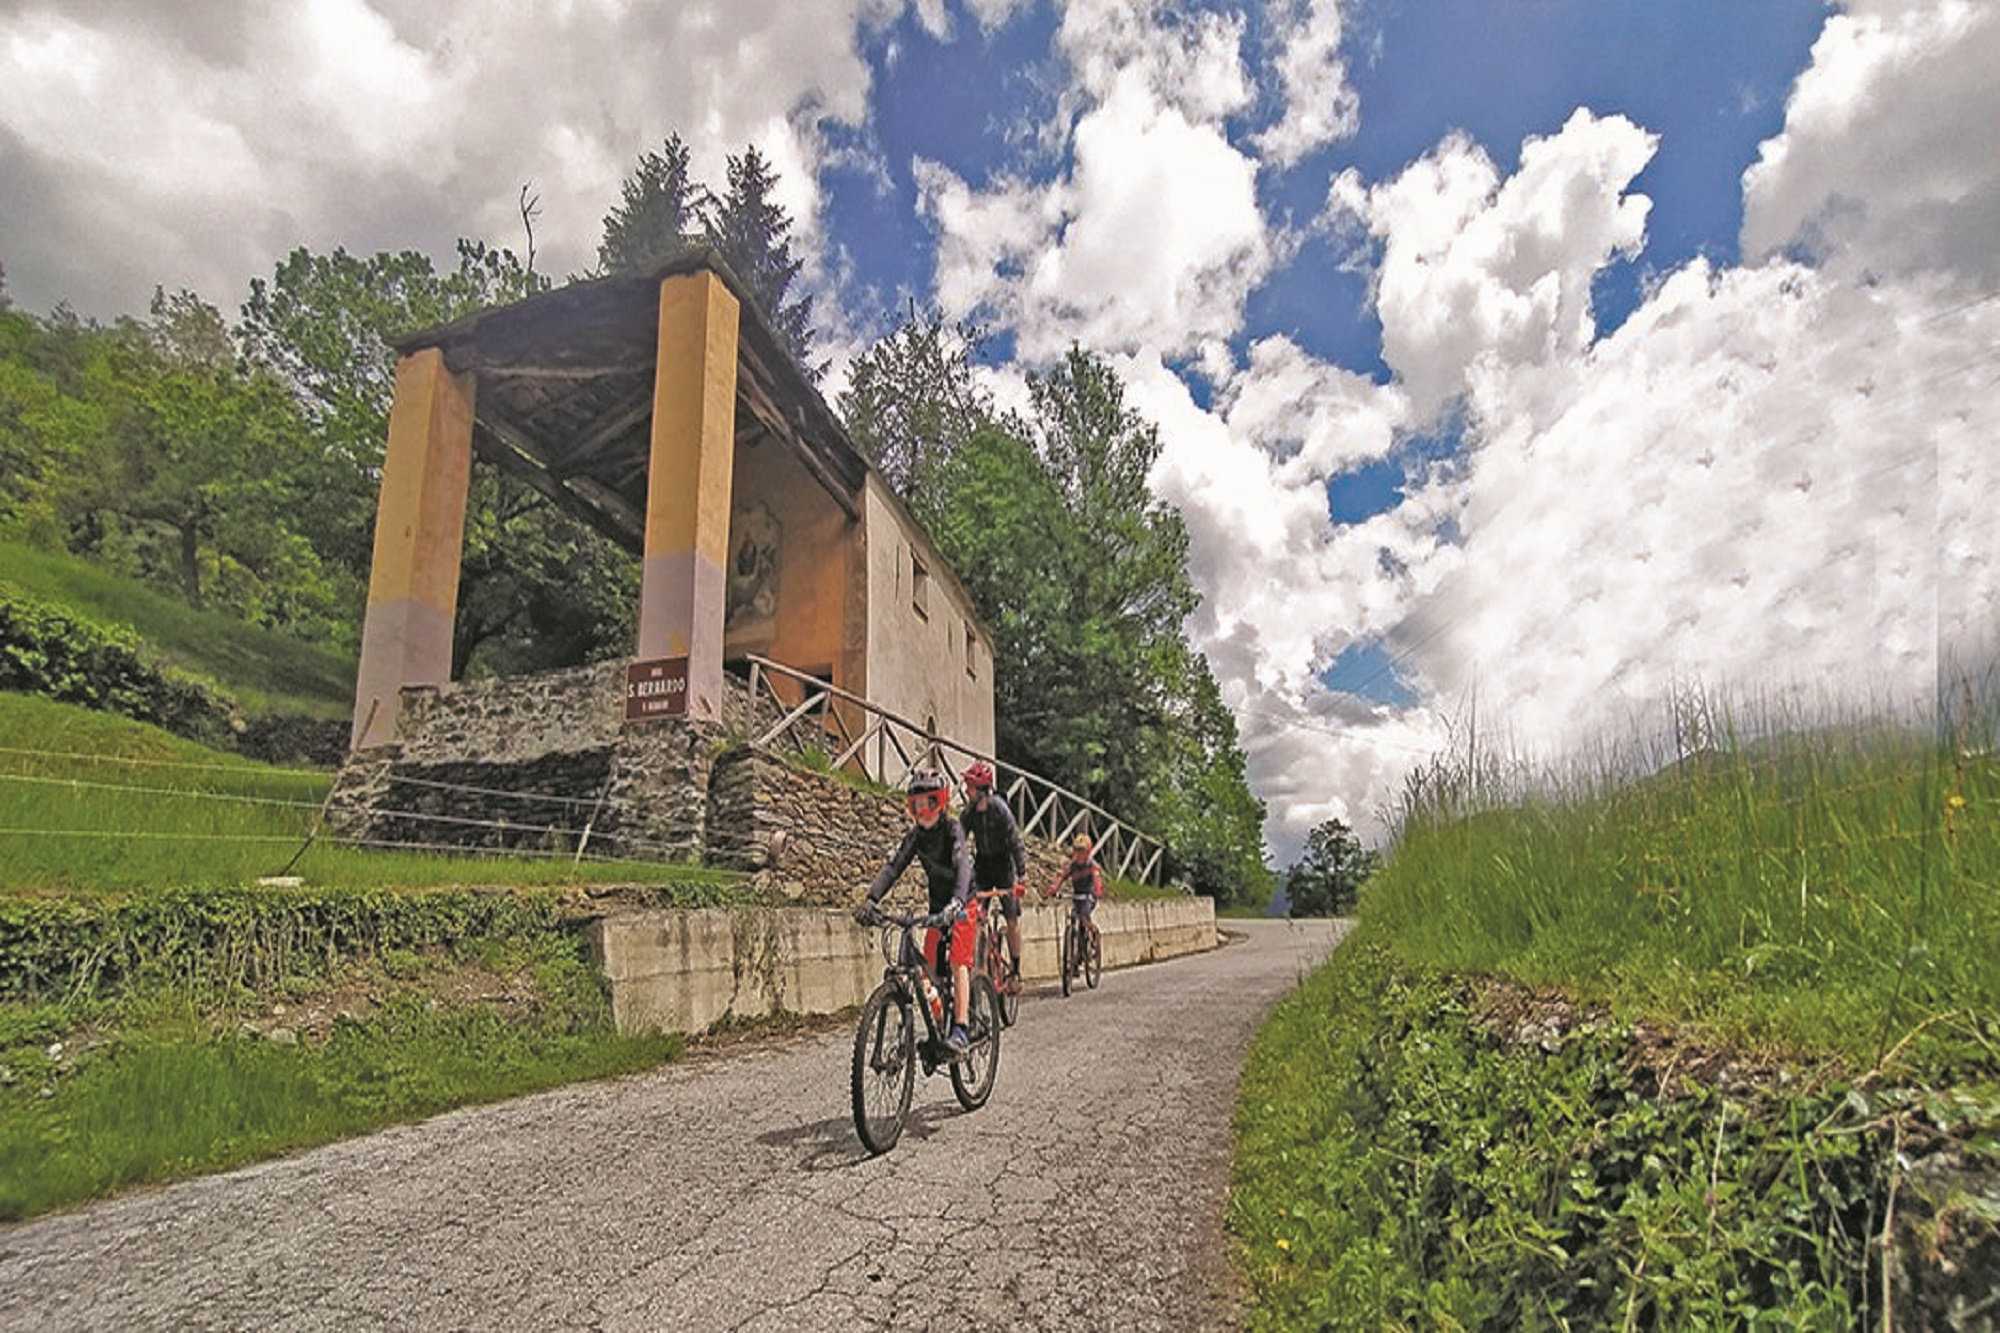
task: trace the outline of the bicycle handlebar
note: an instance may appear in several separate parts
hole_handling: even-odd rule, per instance
[[[930,926],[936,914],[895,912],[884,911],[878,908],[876,918],[880,924],[899,927],[906,930]]]

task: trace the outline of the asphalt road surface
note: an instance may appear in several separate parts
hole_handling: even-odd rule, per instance
[[[918,1080],[910,1123],[892,1153],[867,1156],[850,1121],[848,1029],[457,1113],[248,1169],[151,1191],[0,1231],[0,1329],[600,1329],[801,1330],[871,1328],[1210,1329],[1241,1324],[1223,1224],[1234,1098],[1246,1045],[1271,1005],[1337,942],[1335,923],[1226,922],[1235,941],[1209,954],[1107,973],[1097,991],[1032,987],[1004,1041],[993,1097],[980,1112],[962,1112],[944,1075]]]

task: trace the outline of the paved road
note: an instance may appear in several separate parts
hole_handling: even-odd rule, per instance
[[[944,1077],[919,1080],[912,1120],[896,1150],[877,1159],[863,1154],[849,1118],[848,1031],[466,1111],[279,1161],[0,1230],[0,1328],[27,1329],[713,1329],[772,1330],[878,1328],[1178,1329],[1231,1327],[1239,1323],[1223,1232],[1231,1114],[1244,1048],[1269,1007],[1337,938],[1330,923],[1229,923],[1245,939],[1205,955],[1107,974],[1098,992],[1031,991],[1006,1039],[993,1099],[978,1113],[961,1112]]]

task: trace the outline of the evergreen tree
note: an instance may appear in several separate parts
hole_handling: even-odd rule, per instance
[[[813,336],[808,300],[789,297],[803,263],[792,254],[790,243],[791,219],[771,198],[778,181],[768,162],[753,145],[727,161],[728,189],[707,213],[707,238],[754,296],[767,322],[796,360],[816,376],[817,372],[808,364]]]
[[[690,151],[676,132],[666,139],[660,152],[643,152],[633,172],[623,183],[621,204],[605,217],[598,253],[599,270],[605,274],[651,272],[700,245],[705,228],[703,218],[708,199],[707,191],[690,176]]]

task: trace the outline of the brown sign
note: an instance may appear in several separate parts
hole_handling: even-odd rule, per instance
[[[631,663],[627,668],[624,718],[627,723],[686,715],[687,709],[688,657],[678,657]]]

